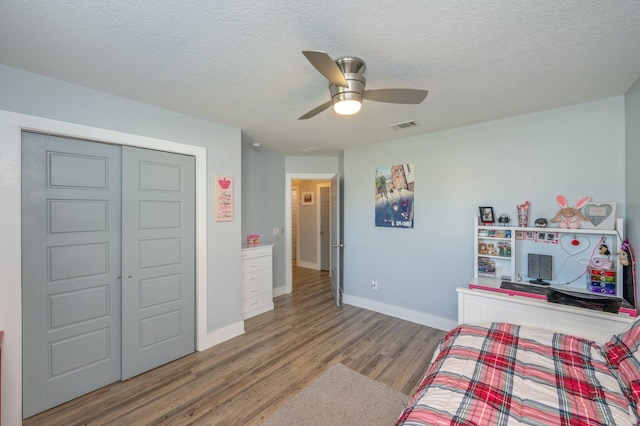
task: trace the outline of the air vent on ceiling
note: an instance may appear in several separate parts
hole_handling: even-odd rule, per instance
[[[322,151],[322,148],[316,147],[310,147],[308,148],[304,148],[299,150],[302,152],[309,153],[313,153],[317,152]]]
[[[388,126],[390,127],[397,130],[403,129],[411,127],[417,126],[417,123],[413,120],[409,120],[411,121],[407,121],[394,124]]]

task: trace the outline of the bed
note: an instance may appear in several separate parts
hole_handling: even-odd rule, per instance
[[[497,322],[483,325],[460,325],[446,335],[435,354],[422,382],[397,421],[397,425],[637,425],[640,394],[640,320],[624,331],[602,344],[587,339],[537,328]]]

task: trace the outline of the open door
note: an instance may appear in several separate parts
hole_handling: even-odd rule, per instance
[[[331,180],[330,193],[331,206],[330,213],[330,219],[331,227],[330,231],[331,239],[331,252],[330,256],[331,264],[330,268],[331,286],[331,291],[337,306],[341,304],[342,285],[341,280],[341,266],[340,262],[343,245],[341,240],[340,227],[340,191],[338,179],[338,175],[334,175]]]

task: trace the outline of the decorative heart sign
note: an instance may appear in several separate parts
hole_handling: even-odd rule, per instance
[[[615,223],[615,211],[616,203],[588,203],[582,210],[582,212],[589,222],[581,222],[584,228],[614,229]]]
[[[559,243],[560,247],[568,254],[571,256],[574,256],[583,252],[587,250],[590,245],[590,241],[588,237],[584,236],[577,236],[565,234],[560,236]]]

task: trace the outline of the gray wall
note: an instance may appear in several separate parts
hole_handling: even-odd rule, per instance
[[[626,216],[625,218],[626,234],[637,260],[640,255],[640,171],[639,163],[640,161],[640,77],[631,87],[625,95],[626,133],[626,174],[625,178],[626,188]]]
[[[273,236],[273,227],[284,228],[285,179],[284,166],[284,157],[271,152],[264,148],[257,150],[243,143],[242,152],[242,180],[243,184],[242,197],[242,242],[246,243],[247,236],[251,234],[259,234],[263,244],[273,244],[273,287],[285,286],[285,269],[284,265],[285,247],[285,235]]]
[[[345,211],[345,256],[344,281],[346,302],[443,327],[453,324],[456,319],[457,303],[456,286],[466,286],[473,275],[473,217],[478,215],[478,205],[493,206],[496,214],[506,213],[515,218],[515,204],[530,200],[530,217],[552,217],[557,211],[556,194],[565,194],[571,203],[590,195],[595,201],[618,201],[618,218],[624,210],[625,126],[624,96],[608,99],[374,145],[344,150]],[[415,164],[415,229],[378,228],[374,226],[374,174],[376,167],[410,162]],[[370,281],[378,279],[378,291],[371,290]]]
[[[338,157],[301,157],[287,156],[285,159],[285,172],[288,173],[334,173],[334,174],[338,172]]]

